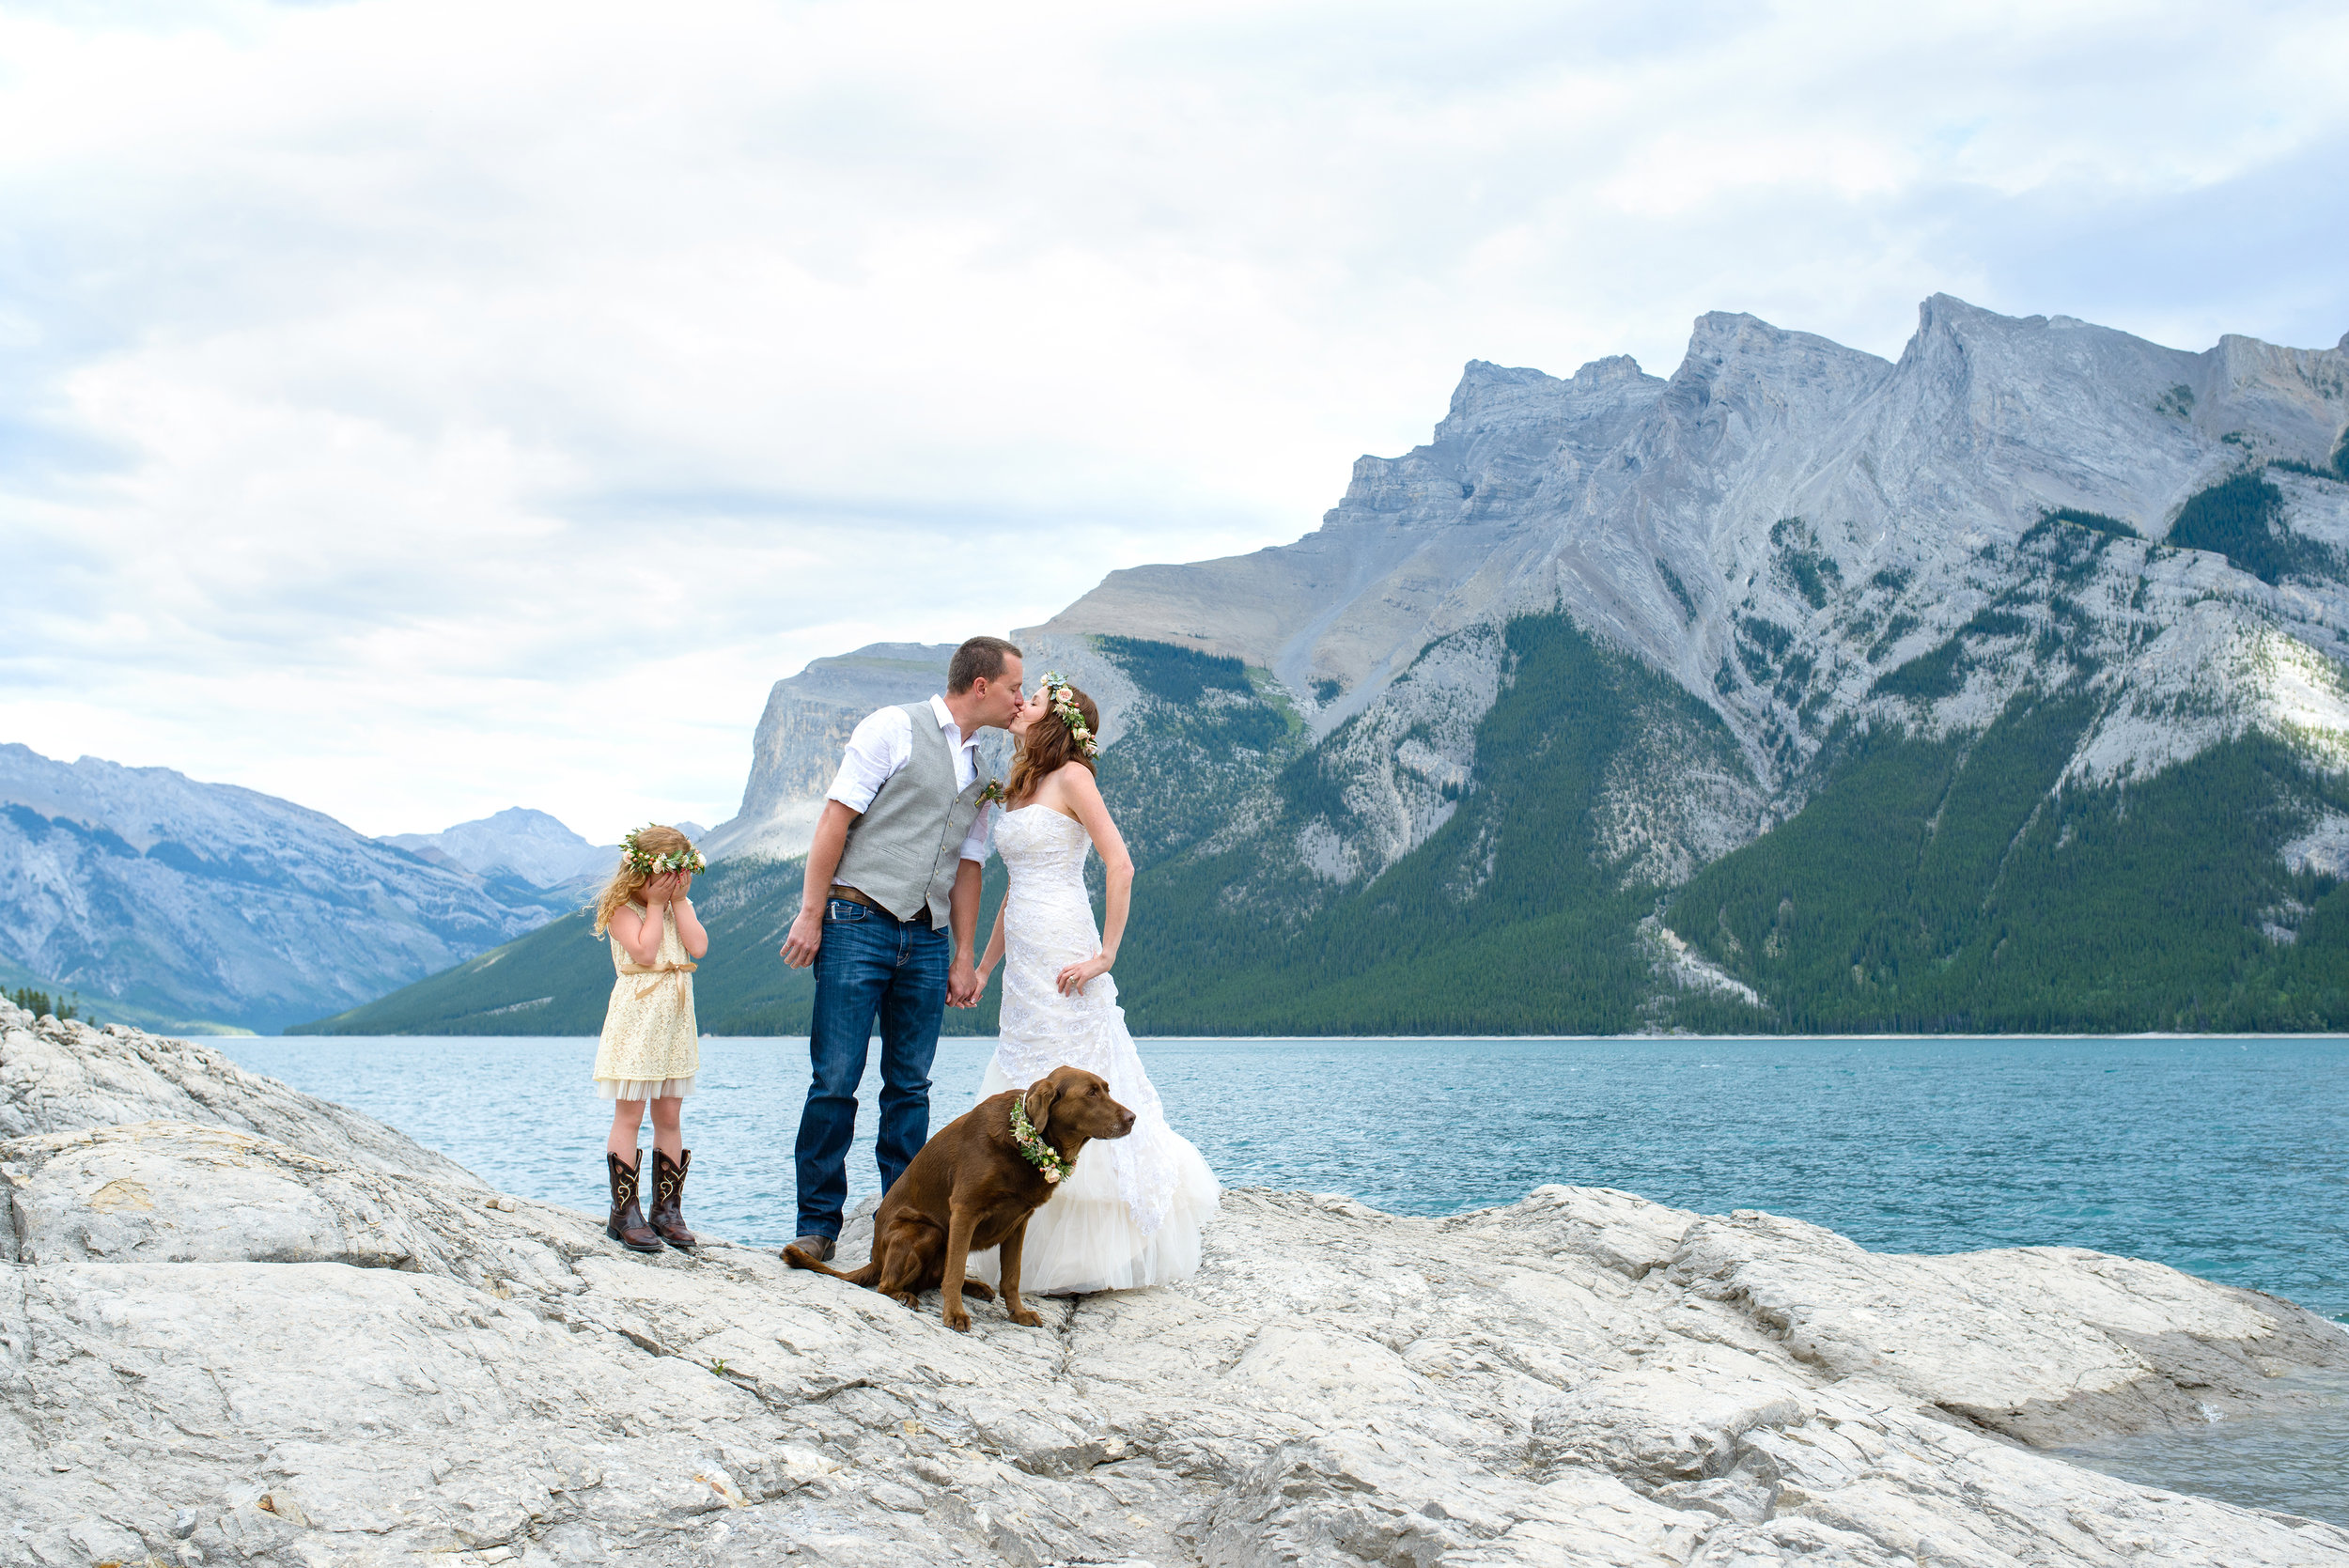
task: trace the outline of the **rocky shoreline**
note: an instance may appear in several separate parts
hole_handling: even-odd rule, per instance
[[[2113,1480],[2039,1451],[2111,1433],[2259,1409],[2279,1373],[2349,1366],[2349,1333],[2292,1304],[2125,1258],[2044,1247],[1928,1258],[1875,1254],[1820,1228],[1755,1212],[1705,1217],[1604,1189],[1542,1187],[1517,1203],[1441,1219],[1392,1218],[1335,1198],[1250,1189],[1231,1194],[1200,1276],[1183,1288],[1041,1303],[1046,1327],[1023,1331],[982,1305],[971,1335],[740,1246],[638,1259],[576,1212],[506,1196],[383,1126],[248,1073],[202,1045],[31,1017],[0,1002],[0,1564],[679,1563],[790,1560],[857,1563],[1436,1564],[2303,1564],[2349,1562],[2349,1529]]]

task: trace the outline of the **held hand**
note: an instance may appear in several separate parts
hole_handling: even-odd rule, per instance
[[[1097,954],[1094,957],[1066,967],[1059,973],[1056,982],[1057,989],[1065,996],[1081,995],[1091,979],[1109,972],[1113,963],[1106,955]]]
[[[982,986],[975,970],[968,960],[958,958],[951,968],[947,994],[948,1005],[958,1008],[976,1007]]]
[[[674,873],[661,873],[648,879],[643,892],[647,909],[659,908],[675,901],[679,894],[679,877]]]
[[[822,939],[823,908],[819,907],[814,909],[802,908],[793,922],[780,954],[791,968],[806,968],[814,962]]]

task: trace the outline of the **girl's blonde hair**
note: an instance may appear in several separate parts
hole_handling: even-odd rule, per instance
[[[1097,765],[1077,741],[1066,721],[1049,703],[1045,713],[1029,727],[1014,757],[1004,792],[1006,799],[1024,802],[1050,776],[1071,760],[1098,774]],[[1100,724],[1097,707],[1090,695],[1069,685],[1073,706],[1082,715],[1088,730],[1097,736]]]
[[[603,937],[613,917],[625,906],[636,900],[650,877],[625,857],[597,900],[593,934]],[[655,858],[676,852],[690,850],[692,846],[685,835],[674,827],[654,824],[638,831],[634,836],[637,846]]]

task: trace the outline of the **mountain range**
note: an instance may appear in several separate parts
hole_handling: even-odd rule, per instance
[[[433,864],[452,867],[484,877],[505,877],[537,889],[562,888],[609,876],[614,862],[615,848],[592,845],[550,815],[518,806],[437,832],[385,835],[375,842],[408,851]]]
[[[245,788],[194,781],[164,768],[128,768],[88,756],[68,765],[17,745],[0,745],[0,982],[77,993],[91,1017],[175,1030],[272,1030],[376,997],[516,938],[579,904],[583,883],[614,863],[615,850],[593,847],[546,814],[515,809],[437,834],[370,840],[323,814]]]
[[[1615,356],[1561,377],[1472,361],[1428,443],[1394,458],[1364,457],[1322,527],[1293,544],[1221,560],[1121,570],[1044,625],[1017,630],[1033,671],[1056,664],[1103,706],[1103,782],[1143,867],[1120,989],[1136,1027],[1162,1032],[2279,1029],[2349,1027],[2349,344],[2310,351],[2232,335],[2196,354],[2063,317],[2007,318],[1936,295],[1897,362],[1739,315],[1706,315],[1669,378]],[[891,644],[817,661],[770,693],[740,813],[712,836],[726,853],[704,901],[725,960],[704,968],[705,1026],[723,1032],[802,1029],[806,986],[769,957],[798,891],[793,868],[848,726],[869,707],[934,691],[947,649]],[[321,1027],[462,1031],[532,992],[549,1027],[595,1028],[609,963],[562,924]]]

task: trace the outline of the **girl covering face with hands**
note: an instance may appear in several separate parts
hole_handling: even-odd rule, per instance
[[[616,973],[593,1073],[599,1096],[614,1103],[606,1153],[611,1205],[606,1235],[637,1251],[659,1252],[664,1245],[690,1250],[696,1242],[682,1219],[681,1197],[692,1154],[682,1146],[681,1108],[699,1070],[692,974],[708,950],[708,937],[690,902],[691,879],[707,862],[674,827],[652,825],[630,832],[623,844],[623,861],[598,901],[595,931],[609,936]],[[640,1205],[640,1130],[648,1105],[654,1126],[654,1181],[649,1219]]]

